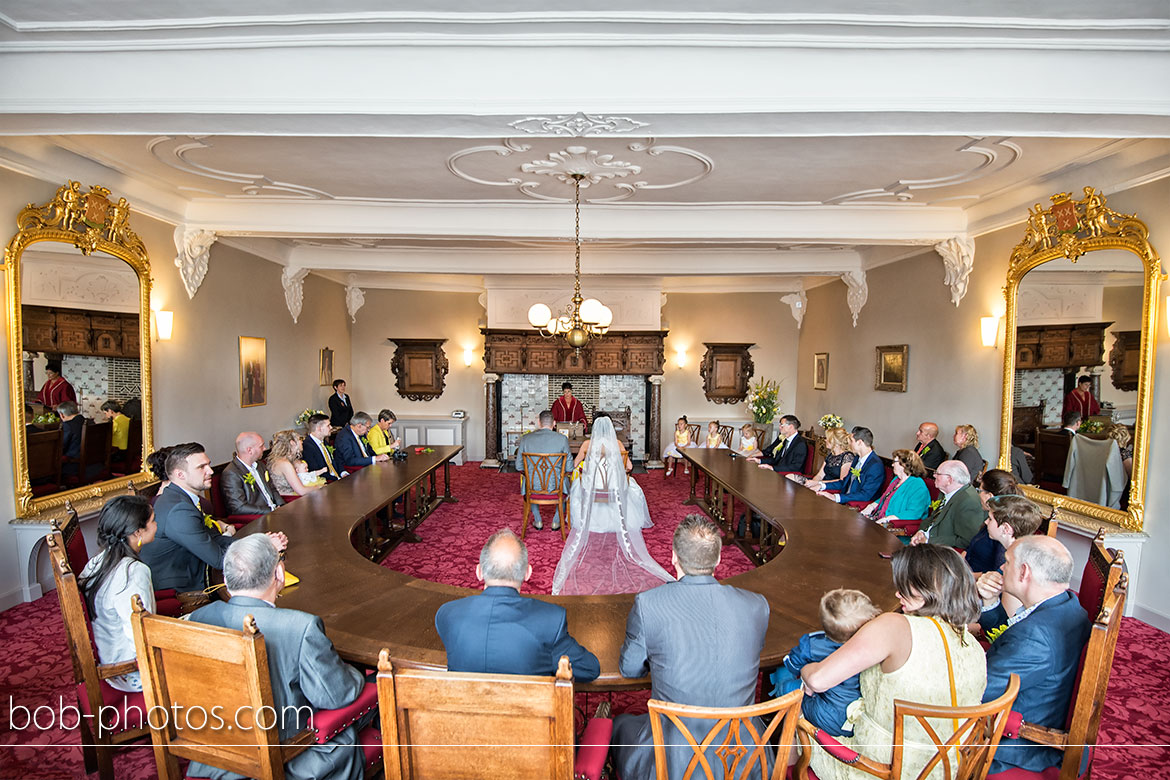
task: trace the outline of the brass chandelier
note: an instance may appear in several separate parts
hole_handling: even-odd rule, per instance
[[[528,321],[545,338],[563,337],[567,344],[578,351],[592,338],[599,338],[605,335],[612,322],[612,311],[595,298],[583,299],[581,294],[580,275],[581,242],[580,231],[580,196],[581,182],[586,176],[581,173],[569,173],[575,185],[575,256],[574,295],[561,316],[554,316],[549,306],[543,303],[534,304],[528,311]]]

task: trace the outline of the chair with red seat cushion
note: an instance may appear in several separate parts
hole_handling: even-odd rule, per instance
[[[893,479],[892,460],[882,457],[883,464],[885,469],[883,482],[877,494],[880,497]],[[873,502],[871,501],[850,501],[845,504],[860,511]]]
[[[104,718],[97,729],[93,727],[96,719],[80,718],[80,725],[83,756],[87,773],[97,770],[103,780],[113,780],[112,747],[145,737],[147,730],[141,722],[125,716],[134,714],[133,706],[137,704],[139,716],[143,711],[141,693],[127,693],[114,689],[105,682],[109,678],[137,671],[136,661],[113,664],[98,664],[85,604],[78,585],[76,574],[71,567],[67,547],[60,531],[53,530],[46,539],[72,660],[79,706],[83,714],[100,713]]]
[[[1012,674],[1004,695],[990,702],[967,707],[951,707],[894,700],[891,763],[881,763],[851,749],[804,719],[800,721],[797,733],[802,747],[801,755],[795,766],[796,776],[802,780],[817,776],[808,769],[814,741],[829,755],[857,770],[885,780],[923,780],[934,771],[938,776],[962,780],[977,780],[985,777],[1006,726],[1020,686],[1019,676]],[[906,771],[904,748],[907,742],[935,751],[917,775]],[[938,732],[938,723],[955,723],[954,731],[944,738]]]
[[[216,518],[224,518],[224,522],[234,526],[237,530],[254,521],[263,517],[263,514],[227,514],[227,505],[222,493],[221,484],[221,474],[227,463],[214,466],[210,487],[208,492],[212,507],[211,515]]]
[[[568,505],[565,496],[565,471],[568,456],[564,452],[547,454],[523,453],[524,487],[524,500],[521,539],[525,536],[533,505],[542,506],[554,506],[561,520],[560,528],[563,541],[569,524]]]

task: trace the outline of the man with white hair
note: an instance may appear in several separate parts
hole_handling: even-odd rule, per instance
[[[969,470],[960,460],[943,461],[935,472],[935,483],[942,496],[931,504],[930,513],[920,529],[912,538],[910,543],[914,545],[925,543],[944,545],[964,550],[983,526],[986,516],[977,492],[971,485]]]
[[[285,741],[306,727],[311,710],[341,708],[355,701],[366,683],[362,673],[342,661],[325,632],[321,618],[308,613],[275,607],[275,600],[284,583],[285,569],[279,552],[266,534],[254,534],[238,540],[225,552],[223,565],[224,581],[231,600],[225,602],[217,600],[191,614],[190,621],[239,630],[251,614],[265,639],[271,684],[280,738]],[[312,745],[285,765],[285,775],[292,780],[327,778],[331,780],[359,780],[363,774],[363,752],[357,744],[357,732],[371,721],[374,711],[323,745]],[[193,762],[188,771],[189,776],[228,780],[239,778],[239,774]]]
[[[446,603],[437,610],[435,625],[446,650],[448,671],[553,676],[562,655],[568,656],[576,682],[590,682],[600,674],[600,666],[597,657],[580,645],[568,632],[566,610],[559,605],[521,596],[519,589],[532,575],[526,545],[510,530],[506,528],[493,533],[482,548],[475,576],[484,583],[483,593]]]
[[[272,482],[268,470],[259,462],[264,450],[264,440],[257,432],[243,432],[237,436],[235,444],[235,457],[221,472],[220,487],[229,515],[266,514],[285,503]]]
[[[993,639],[987,654],[987,684],[983,701],[988,702],[1004,694],[1012,672],[1020,676],[1020,691],[1013,707],[1027,722],[1056,729],[1064,728],[1082,651],[1092,630],[1090,620],[1069,586],[1073,565],[1069,551],[1057,539],[1036,535],[1019,538],[1007,550],[1003,572],[984,572],[976,585],[984,604],[980,623]],[[1003,738],[991,768],[993,774],[1015,767],[1038,773],[1061,764],[1062,754],[1058,749],[1043,747],[1023,740]],[[1009,619],[1000,601],[1003,592],[1018,599],[1023,606]]]

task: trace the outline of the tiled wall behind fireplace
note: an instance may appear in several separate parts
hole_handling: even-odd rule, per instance
[[[66,355],[62,359],[62,374],[74,387],[82,414],[89,419],[101,420],[100,407],[105,401],[112,399],[121,402],[141,396],[140,364],[138,360],[102,357]]]
[[[604,375],[599,377],[600,382],[599,393],[599,408],[609,410],[621,410],[628,406],[631,410],[631,457],[642,460],[645,456],[646,414],[646,379],[642,376]]]
[[[1062,412],[1064,372],[1060,369],[1017,370],[1014,380],[1014,406],[1034,406],[1042,400],[1046,403],[1044,425],[1059,426]]]

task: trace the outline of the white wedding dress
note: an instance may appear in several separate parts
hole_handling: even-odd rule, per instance
[[[601,417],[594,424],[589,447],[579,477],[572,483],[569,493],[571,528],[555,573],[552,590],[553,595],[585,595],[640,592],[674,579],[647,551],[641,529],[652,526],[644,493],[636,481],[627,476],[620,447],[610,418]]]

